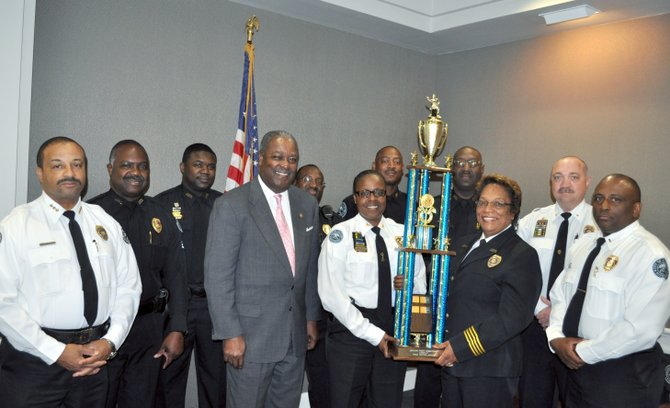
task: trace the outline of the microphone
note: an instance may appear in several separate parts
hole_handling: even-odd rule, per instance
[[[321,212],[324,217],[329,221],[333,219],[334,215],[334,211],[331,205],[325,205],[321,208]]]

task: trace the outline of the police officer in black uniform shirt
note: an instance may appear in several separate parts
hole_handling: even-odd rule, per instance
[[[330,402],[328,380],[328,370],[326,358],[325,341],[327,325],[327,312],[321,308],[321,318],[318,322],[319,340],[314,349],[307,352],[305,365],[308,381],[308,392],[309,400],[311,408],[330,408]],[[315,164],[307,164],[298,169],[297,175],[294,184],[298,187],[306,191],[320,203],[326,186],[323,174]],[[326,238],[330,231],[332,226],[342,221],[339,215],[333,211],[332,207],[328,205],[320,206],[319,216],[320,244]]]
[[[185,338],[184,353],[160,374],[157,407],[184,407],[187,382],[192,353],[195,348],[195,359],[198,387],[198,406],[202,408],[209,407],[226,407],[226,375],[222,351],[222,341],[212,341],[212,327],[204,285],[204,257],[209,216],[213,203],[222,193],[211,188],[215,180],[217,161],[216,155],[208,145],[196,143],[186,147],[179,167],[183,178],[181,184],[159,194],[154,198],[169,210],[181,229],[185,252],[187,278],[190,295],[188,306],[188,333]]]
[[[475,197],[476,187],[482,176],[484,169],[481,153],[475,148],[468,146],[463,146],[454,153],[453,162],[453,190],[451,195],[450,206],[449,231],[448,236],[452,241],[478,232]],[[418,363],[414,393],[414,408],[438,407],[440,403],[441,387],[441,368],[431,363]],[[435,203],[435,208],[440,208],[442,198],[438,196]],[[426,261],[430,261],[429,257]]]
[[[107,166],[111,190],[90,200],[91,203],[99,205],[119,223],[127,233],[138,263],[142,284],[142,294],[137,316],[126,340],[119,349],[117,357],[108,364],[109,384],[107,407],[153,407],[155,399],[160,368],[165,368],[182,353],[187,326],[186,321],[188,295],[184,269],[184,255],[180,235],[172,216],[155,200],[144,195],[149,188],[150,178],[149,160],[145,149],[135,140],[123,140],[113,147],[110,154],[110,162]],[[168,295],[169,299],[167,335],[164,336]]]
[[[406,209],[407,194],[399,190],[398,186],[403,176],[404,166],[401,152],[395,146],[386,146],[379,150],[372,165],[372,169],[378,171],[383,177],[385,181],[386,191],[386,208],[384,213],[384,217],[392,219],[398,223],[404,224]],[[352,218],[358,213],[352,194],[344,199],[340,206],[338,213],[342,220],[347,220]]]

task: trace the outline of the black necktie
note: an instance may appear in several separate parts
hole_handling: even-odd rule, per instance
[[[487,242],[486,240],[482,238],[479,242],[479,245],[475,248],[473,249],[467,254],[466,255],[461,262],[479,252],[485,251]]]
[[[74,244],[78,261],[80,266],[80,271],[81,275],[84,300],[84,316],[91,327],[95,321],[97,314],[98,298],[98,294],[95,276],[87,252],[85,243],[80,226],[74,218],[75,214],[72,210],[63,213],[69,220],[69,228]]]
[[[376,236],[376,246],[378,262],[378,296],[377,313],[383,330],[387,333],[393,333],[393,318],[391,304],[391,284],[390,269],[387,249],[384,240],[381,236],[379,227],[375,226],[372,229]]]
[[[565,212],[560,215],[564,218],[559,228],[554,249],[549,275],[547,289],[547,298],[549,298],[550,291],[556,279],[564,267],[565,254],[566,250],[568,229],[569,225],[569,218],[571,217],[571,213]]]
[[[605,239],[601,237],[597,241],[595,248],[591,251],[587,258],[581,273],[577,289],[570,302],[565,314],[563,324],[563,332],[566,337],[578,337],[578,329],[583,307],[586,291],[587,284],[591,268],[595,259],[599,253]]]

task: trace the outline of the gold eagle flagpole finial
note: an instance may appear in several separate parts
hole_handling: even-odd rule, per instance
[[[246,25],[247,39],[247,43],[252,44],[253,40],[253,37],[254,33],[259,31],[260,24],[259,20],[256,15],[252,15],[252,17],[251,18],[247,20]]]

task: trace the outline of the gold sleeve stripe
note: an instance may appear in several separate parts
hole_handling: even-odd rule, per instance
[[[475,356],[479,356],[485,353],[484,347],[482,345],[480,341],[477,333],[474,327],[475,326],[471,326],[465,330],[464,333],[467,342],[472,352]]]

